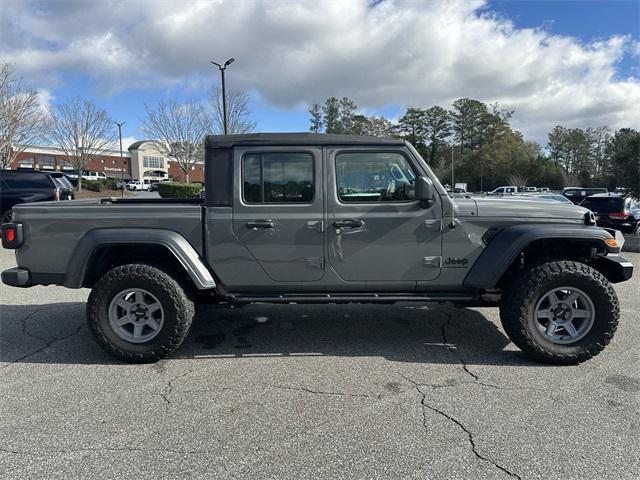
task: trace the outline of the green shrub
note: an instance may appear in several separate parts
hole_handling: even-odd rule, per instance
[[[82,183],[82,187],[86,189],[91,191],[100,192],[104,189],[104,185],[100,181],[90,180],[83,180]]]
[[[104,184],[106,188],[112,190],[117,190],[116,185],[122,180],[112,177],[107,177],[107,179],[102,181]]]
[[[165,182],[166,183],[161,182],[158,186],[158,192],[162,198],[196,198],[202,189],[202,185],[196,184],[191,184],[172,182],[173,183]]]

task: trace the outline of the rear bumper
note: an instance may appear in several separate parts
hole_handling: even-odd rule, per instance
[[[633,274],[633,264],[620,255],[615,254],[599,257],[593,262],[593,267],[600,271],[611,283],[617,283],[629,280]]]
[[[602,228],[609,229],[614,229],[620,231],[624,233],[633,233],[636,226],[636,222],[626,221],[618,221],[602,220],[596,220],[598,226]]]
[[[3,283],[10,286],[26,288],[32,286],[29,270],[19,267],[15,267],[10,269],[6,270],[1,273],[1,278]]]
[[[37,285],[62,285],[64,280],[65,274],[38,273],[34,273],[25,268],[19,267],[15,267],[10,269],[6,270],[1,273],[1,279],[4,284],[15,287],[26,288]]]

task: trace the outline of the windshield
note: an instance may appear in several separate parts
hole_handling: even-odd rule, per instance
[[[69,189],[73,189],[73,185],[66,176],[60,175],[62,176],[54,176],[54,181],[64,188]]]

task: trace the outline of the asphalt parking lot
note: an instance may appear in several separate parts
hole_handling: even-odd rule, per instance
[[[211,306],[201,308],[187,343],[171,358],[152,365],[127,365],[111,359],[95,345],[84,323],[84,304],[89,291],[37,286],[28,290],[0,286],[0,478],[285,478],[394,478],[636,479],[640,477],[640,321],[640,275],[616,287],[621,300],[621,323],[613,343],[598,357],[578,367],[553,367],[532,362],[517,350],[504,335],[495,309],[462,309],[435,305],[249,306],[238,310]],[[12,252],[1,250],[0,270],[15,265]],[[640,254],[626,253],[627,258],[639,266]]]

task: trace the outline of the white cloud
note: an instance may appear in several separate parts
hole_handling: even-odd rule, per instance
[[[48,111],[50,106],[52,102],[55,98],[49,90],[45,89],[40,89],[37,91],[38,97],[38,102],[40,106],[44,111]]]
[[[194,89],[219,79],[209,60],[223,61],[230,55],[238,60],[228,70],[230,82],[256,93],[264,102],[277,107],[297,108],[333,95],[352,97],[369,112],[391,105],[448,105],[453,99],[464,96],[501,103],[517,110],[513,122],[527,134],[541,140],[556,123],[572,126],[602,125],[640,127],[640,80],[636,77],[618,78],[615,66],[625,55],[639,52],[638,41],[620,36],[585,44],[572,37],[551,34],[543,29],[516,29],[507,19],[494,16],[482,0],[415,2],[386,0],[371,7],[369,0],[300,2],[222,1],[211,2],[55,2],[33,5],[9,1],[0,28],[7,33],[0,54],[16,62],[19,70],[31,78],[69,70],[91,76],[103,92],[134,87],[154,89],[176,86]]]

